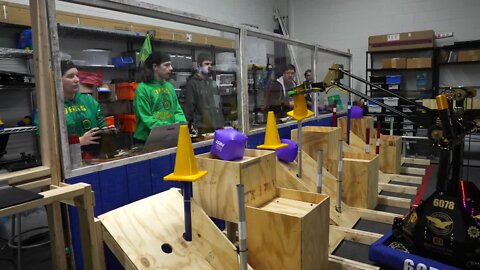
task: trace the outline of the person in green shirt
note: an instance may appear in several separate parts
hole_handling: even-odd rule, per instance
[[[136,118],[136,126],[134,136],[136,144],[144,144],[152,128],[159,126],[167,125],[177,123],[186,123],[186,119],[175,92],[173,85],[167,81],[171,76],[173,68],[170,59],[170,54],[155,52],[149,56],[144,65],[144,72],[142,82],[136,87],[133,105]]]
[[[92,96],[85,94],[81,94],[79,91],[79,82],[78,71],[75,65],[70,61],[62,61],[61,64],[62,78],[64,97],[64,111],[67,130],[69,135],[79,135],[80,145],[84,146],[92,144],[99,144],[99,131],[101,128],[105,128],[105,121],[100,112],[100,106],[96,100]]]

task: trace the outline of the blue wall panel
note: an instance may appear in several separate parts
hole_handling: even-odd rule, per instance
[[[152,185],[152,190],[154,194],[170,189],[171,187],[180,186],[176,182],[170,181],[163,181],[163,177],[173,172],[173,165],[171,155],[160,157],[149,160],[150,164],[150,169]]]
[[[78,212],[76,208],[69,206],[68,209],[71,226],[72,243],[73,247],[73,252],[75,252],[75,262],[78,269],[83,269],[83,256],[81,247],[80,230],[79,225]],[[72,178],[66,179],[65,183],[73,184],[83,182],[91,185],[94,192],[95,198],[95,204],[94,211],[95,217],[103,213],[100,188],[99,184],[98,173],[92,173]]]
[[[127,173],[126,170],[126,166],[123,166],[105,170],[98,173],[99,175],[100,186],[103,211],[106,212],[110,211],[119,207],[125,205],[129,202],[128,183]]]
[[[97,216],[103,213],[104,213],[102,205],[101,195],[101,191],[99,181],[99,176],[97,172],[93,173],[67,179],[66,180],[65,182],[69,184],[73,184],[81,182],[83,182],[91,185],[93,192],[94,190],[95,202],[94,212],[95,216]]]
[[[126,166],[128,181],[128,195],[129,202],[133,202],[149,196],[153,194],[152,189],[152,179],[151,174],[150,161],[147,160],[130,164]]]

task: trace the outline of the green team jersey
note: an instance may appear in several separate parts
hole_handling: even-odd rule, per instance
[[[105,127],[105,121],[103,117],[100,112],[100,106],[96,100],[91,96],[87,94],[81,94],[78,90],[73,99],[64,99],[64,110],[67,130],[69,135],[76,135],[83,136],[85,132],[91,129],[96,127],[101,128]]]
[[[134,110],[136,118],[136,126],[134,136],[136,140],[146,141],[151,129],[156,126],[168,125],[179,122],[186,123],[186,119],[182,109],[178,101],[173,85],[165,80],[161,82],[154,80],[148,83],[141,83],[137,86],[133,103]]]

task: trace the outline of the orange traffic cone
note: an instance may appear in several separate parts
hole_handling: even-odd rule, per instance
[[[262,149],[266,149],[275,150],[284,147],[289,146],[280,142],[280,139],[274,113],[271,111],[269,111],[268,114],[266,129],[264,144],[257,146],[257,148]]]
[[[308,110],[305,97],[303,94],[299,94],[294,96],[294,107],[293,111],[288,112],[287,114],[296,120],[300,121],[304,119],[308,118],[314,115],[313,111]]]
[[[177,152],[174,170],[174,172],[164,177],[164,180],[168,181],[171,180],[184,181],[193,182],[198,180],[207,174],[207,171],[199,171],[197,165],[193,150],[193,148],[188,129],[188,125],[181,125],[180,128],[178,141],[177,148]]]

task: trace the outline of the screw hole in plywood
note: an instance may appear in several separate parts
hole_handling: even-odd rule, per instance
[[[166,244],[162,244],[161,248],[163,252],[169,254],[173,252],[173,249],[171,245],[167,243]]]

